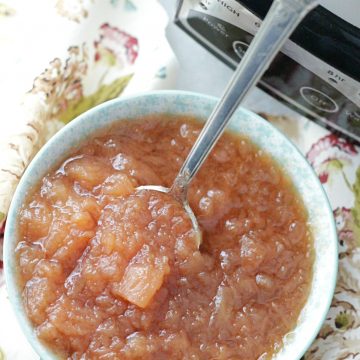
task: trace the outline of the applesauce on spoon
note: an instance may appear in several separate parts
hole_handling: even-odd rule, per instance
[[[84,144],[56,169],[48,174],[32,193],[21,211],[21,238],[16,251],[25,308],[39,338],[63,358],[78,359],[256,359],[263,354],[270,355],[281,346],[283,336],[295,326],[300,311],[306,300],[312,275],[312,242],[307,223],[307,215],[301,200],[286,176],[275,162],[247,139],[228,133],[224,134],[189,187],[189,201],[202,230],[203,240],[199,250],[194,243],[191,223],[180,204],[160,193],[134,191],[135,187],[149,183],[170,186],[201,128],[201,124],[187,117],[169,120],[165,115],[128,122],[122,120],[115,127]]]

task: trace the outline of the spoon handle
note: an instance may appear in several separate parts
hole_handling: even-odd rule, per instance
[[[170,191],[180,200],[185,200],[187,186],[202,164],[220,137],[234,112],[249,90],[256,84],[268,67],[273,59],[289,36],[304,17],[311,10],[318,4],[318,0],[274,0],[274,1],[256,36],[251,43],[242,60],[238,66],[232,78],[223,95],[211,114],[177,176]]]

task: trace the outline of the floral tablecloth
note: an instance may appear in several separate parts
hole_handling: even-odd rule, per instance
[[[39,148],[59,129],[76,116],[89,108],[114,97],[157,88],[176,88],[177,63],[165,37],[164,30],[168,20],[165,12],[156,0],[50,0],[45,2],[38,0],[0,0],[0,111],[1,121],[0,145],[0,222],[2,234],[10,201],[22,172]],[[333,209],[339,236],[339,257],[340,267],[336,291],[328,316],[316,340],[304,357],[308,359],[360,359],[360,148],[318,126],[302,117],[293,115],[274,100],[270,100],[257,89],[245,105],[259,112],[289,136],[305,155],[317,173],[327,192]],[[2,238],[0,238],[0,360],[28,360],[39,359],[21,333],[7,297],[2,268]]]

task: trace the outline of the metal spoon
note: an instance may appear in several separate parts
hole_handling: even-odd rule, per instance
[[[247,93],[258,81],[266,70],[277,53],[296,27],[309,11],[318,4],[318,0],[274,0],[272,5],[258,32],[244,56],[218,103],[211,114],[174,181],[171,188],[155,185],[140,186],[136,190],[150,190],[168,193],[181,203],[192,222],[193,227],[197,235],[197,246],[201,245],[201,232],[196,218],[188,203],[187,196],[188,185],[201,166],[220,137],[234,112]]]

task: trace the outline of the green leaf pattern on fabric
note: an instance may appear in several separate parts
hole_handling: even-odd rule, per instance
[[[99,55],[97,56],[101,57],[103,64],[109,66],[115,66],[117,63],[117,59],[115,54],[110,49],[106,48],[100,48],[98,52]]]
[[[345,312],[341,312],[336,316],[335,321],[335,325],[337,329],[344,331],[348,329],[353,321],[351,314],[349,314]]]
[[[328,162],[327,167],[328,165],[328,169],[338,170],[342,170],[344,167],[344,166],[343,162],[338,159],[332,159],[332,160]]]
[[[58,118],[65,123],[67,123],[82,113],[91,108],[95,106],[108,100],[113,99],[119,96],[125,88],[131,79],[133,75],[128,75],[119,78],[115,80],[109,84],[105,84],[101,85],[97,91],[91,95],[82,97],[80,100],[76,100],[69,103],[66,109],[58,115]]]

